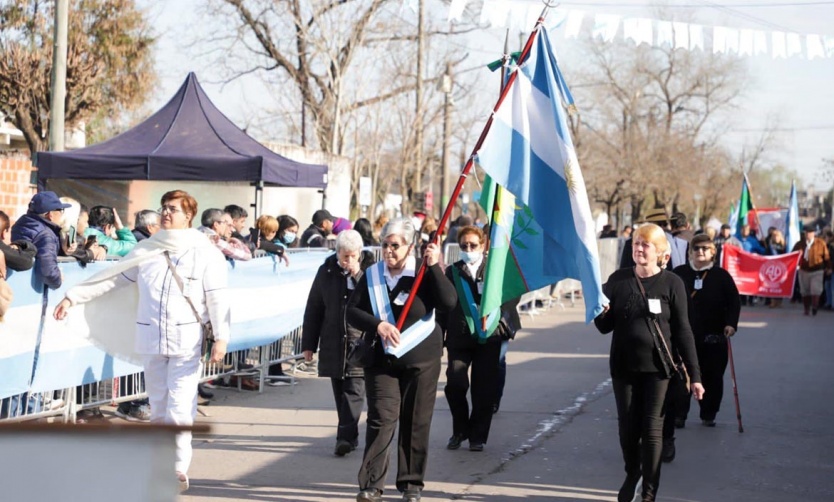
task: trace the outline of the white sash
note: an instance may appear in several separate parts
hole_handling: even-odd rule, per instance
[[[384,276],[384,262],[380,262],[368,268],[366,272],[370,299],[374,315],[379,319],[396,325],[396,320],[393,314],[388,291]],[[410,327],[400,333],[400,342],[396,347],[385,344],[385,353],[400,358],[428,337],[433,331],[435,327],[435,316],[433,310]]]

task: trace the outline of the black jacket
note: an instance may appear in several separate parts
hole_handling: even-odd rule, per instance
[[[52,289],[60,289],[62,282],[62,277],[57,260],[60,248],[60,242],[59,237],[60,227],[54,223],[43,218],[39,215],[32,213],[27,213],[19,218],[13,226],[11,232],[12,241],[24,240],[32,243],[37,248],[36,261],[34,268],[36,279]]]
[[[327,247],[326,236],[323,230],[311,224],[303,233],[299,242],[299,247],[309,247],[322,248]]]
[[[470,332],[461,304],[464,299],[458,298],[457,304],[444,318],[441,324],[445,333],[444,344],[448,350],[475,349],[480,343],[476,336]],[[485,343],[499,343],[504,339],[512,338],[519,326],[518,317],[515,310],[518,300],[504,303],[501,308],[501,316],[503,320],[496,329],[495,333],[487,339]],[[486,261],[485,256],[474,279],[470,274],[469,269],[462,260],[450,265],[446,270],[446,276],[454,286],[453,267],[457,269],[462,280],[468,283],[476,303],[480,305],[482,295],[478,293],[477,283],[483,281]]]
[[[361,331],[348,326],[345,320],[345,310],[348,298],[352,292],[347,286],[347,277],[338,263],[336,254],[328,257],[318,270],[309,294],[304,316],[302,335],[302,350],[319,351],[318,376],[341,379],[348,377],[360,377],[364,375],[362,368],[350,367],[345,361],[348,341],[361,337]],[[360,267],[363,273],[375,261],[371,252],[362,251]]]
[[[613,331],[609,365],[612,377],[622,378],[632,373],[663,373],[663,364],[658,356],[649,326],[650,317],[648,304],[636,282],[633,269],[625,268],[613,272],[603,287],[603,291],[610,300],[610,309],[593,320],[603,335]],[[702,382],[692,331],[689,323],[687,294],[683,281],[671,272],[662,269],[657,275],[641,280],[648,298],[661,300],[661,313],[656,316],[668,348],[679,354],[687,368],[692,382]]]
[[[727,271],[715,265],[707,271],[695,271],[687,264],[675,268],[673,272],[683,279],[689,300],[689,308],[688,313],[696,344],[702,344],[707,335],[720,335],[722,339],[725,326],[731,326],[737,330],[740,313],[740,300],[738,290],[733,279]],[[702,278],[702,288],[696,291],[694,287],[697,278]]]
[[[439,265],[428,267],[403,325],[403,329],[407,329],[432,310],[436,310],[436,320],[454,307],[457,301],[457,296],[454,285],[447,279]],[[385,355],[381,343],[377,343],[374,366],[380,368],[390,364],[399,367],[409,367],[442,357],[442,333],[440,327],[436,326],[432,334],[400,358],[396,358]],[[347,322],[363,332],[376,334],[377,328],[382,321],[373,315],[368,289],[367,273],[360,280],[356,291],[348,301],[347,312]],[[408,293],[414,283],[415,277],[401,277],[393,290],[388,291],[394,317],[398,319],[403,307],[394,301],[401,292]]]
[[[23,271],[31,269],[33,267],[37,250],[31,242],[22,240],[11,243],[17,247],[14,248],[0,241],[0,251],[5,257],[6,264],[8,269],[16,271]]]

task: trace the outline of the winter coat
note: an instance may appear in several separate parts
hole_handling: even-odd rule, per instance
[[[327,247],[327,243],[326,236],[323,230],[311,224],[303,233],[300,239],[299,247],[314,247],[323,248]]]
[[[358,339],[362,334],[360,330],[348,326],[345,319],[345,311],[347,300],[354,290],[348,290],[347,277],[338,263],[337,254],[327,258],[318,270],[309,294],[304,316],[302,334],[302,350],[318,351],[318,376],[339,379],[347,377],[364,377],[363,369],[347,365],[345,359],[348,341]],[[352,282],[355,286],[366,269],[375,262],[372,253],[363,250],[360,262],[360,275]]]
[[[19,218],[12,228],[11,233],[12,241],[24,240],[32,243],[37,249],[34,271],[36,280],[50,288],[57,289],[61,287],[62,277],[57,261],[60,244],[59,236],[60,228],[57,224],[49,221],[34,213],[27,213]]]
[[[8,269],[16,271],[23,271],[31,269],[33,267],[37,250],[33,244],[28,241],[22,240],[11,243],[17,247],[14,248],[0,241],[0,251],[5,257],[5,261]]]

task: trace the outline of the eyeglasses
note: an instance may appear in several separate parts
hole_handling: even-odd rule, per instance
[[[62,213],[66,210],[63,208],[59,208],[52,211],[56,211]]]
[[[403,245],[396,243],[382,242],[381,244],[381,248],[384,249],[390,248],[394,251],[397,251]]]
[[[693,249],[694,252],[707,252],[707,251],[712,249],[711,247],[707,246],[694,246]]]
[[[470,251],[475,250],[481,245],[477,243],[461,243],[460,245],[459,243],[459,248],[464,251]]]
[[[158,213],[163,214],[167,213],[170,214],[175,214],[180,212],[184,212],[182,210],[174,206],[163,206],[158,209]]]

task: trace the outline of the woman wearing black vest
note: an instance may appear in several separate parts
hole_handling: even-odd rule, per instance
[[[642,501],[649,502],[655,501],[660,477],[664,400],[672,371],[660,355],[664,344],[673,353],[679,354],[691,378],[692,393],[699,401],[704,393],[692,333],[688,319],[686,290],[681,278],[661,268],[663,254],[668,251],[668,242],[662,229],[655,224],[646,224],[634,231],[633,248],[634,267],[616,270],[602,289],[611,302],[603,313],[594,320],[601,333],[613,332],[610,356],[610,368],[617,407],[620,443],[625,464],[626,478],[618,494],[618,502],[628,502],[632,500],[636,486],[642,476]],[[661,335],[657,335],[654,320],[660,327]]]

